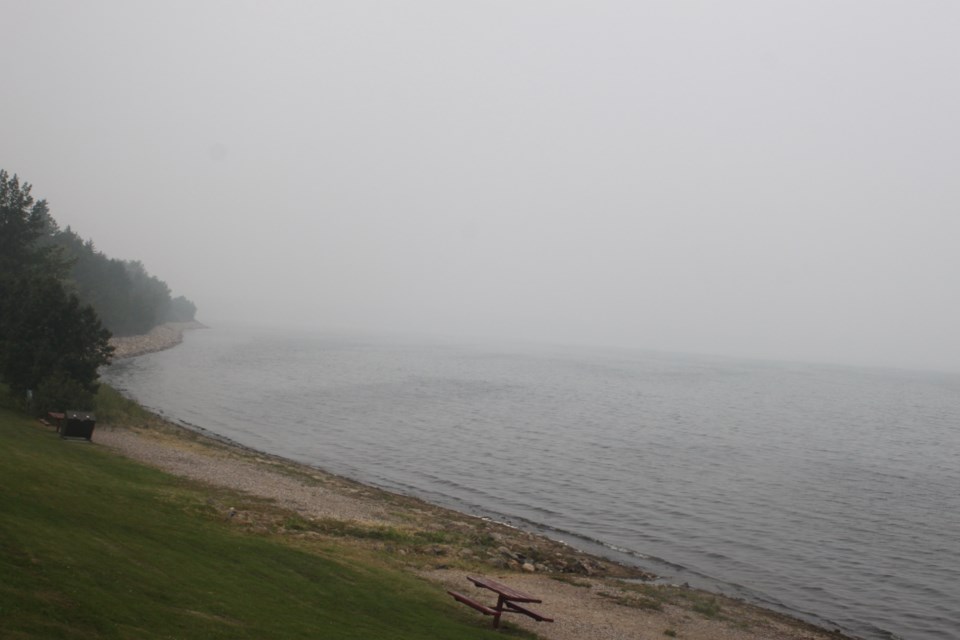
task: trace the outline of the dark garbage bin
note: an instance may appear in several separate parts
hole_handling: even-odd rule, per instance
[[[61,438],[84,439],[91,442],[96,419],[94,414],[86,412],[66,410],[64,418],[61,423],[60,434]]]

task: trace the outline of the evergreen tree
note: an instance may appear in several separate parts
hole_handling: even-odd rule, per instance
[[[0,170],[0,275],[7,277],[32,273],[45,273],[60,277],[64,276],[69,265],[61,256],[60,250],[42,239],[51,239],[58,229],[49,212],[46,200],[35,201],[31,195],[31,186],[25,183],[21,186],[16,175],[11,178],[6,170]]]
[[[62,281],[70,266],[51,239],[59,230],[50,215],[45,201],[33,201],[28,183],[21,185],[17,177],[0,170],[0,376],[15,392],[37,389],[70,388],[73,402],[87,403],[97,389],[97,368],[109,362],[112,350],[108,342],[110,335],[90,306],[82,304],[77,296],[66,291]]]
[[[70,281],[68,285],[82,301],[93,306],[104,325],[115,335],[132,335],[145,333],[158,324],[168,321],[188,321],[194,319],[196,310],[194,304],[181,296],[176,303],[170,296],[170,291],[166,283],[149,274],[140,261],[125,261],[109,258],[96,249],[92,241],[85,241],[68,226],[65,230],[56,232],[43,241],[57,246],[71,261]]]
[[[97,368],[108,363],[113,350],[109,345],[110,333],[102,327],[92,307],[81,305],[76,295],[68,294],[56,278],[41,275],[16,279],[7,290],[15,304],[4,304],[0,325],[3,329],[4,345],[0,357],[2,364],[0,373],[14,391],[21,392],[37,388],[47,377],[64,376],[73,380],[92,395],[97,390]]]
[[[183,296],[179,296],[171,300],[168,316],[168,320],[174,322],[186,322],[194,320],[196,312],[196,305],[192,302]]]

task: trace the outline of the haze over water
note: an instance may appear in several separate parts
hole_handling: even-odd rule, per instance
[[[552,535],[576,545],[603,544],[608,554],[651,568],[667,580],[717,588],[865,638],[955,639],[960,622],[954,596],[960,580],[960,432],[960,375],[721,359],[635,351],[453,344],[316,333],[217,329],[188,333],[184,347],[115,364],[104,377],[164,414],[250,446],[463,510],[547,528]]]
[[[341,329],[606,345],[760,358],[960,370],[959,217],[960,123],[960,3],[941,0],[725,0],[474,1],[406,0],[128,2],[124,0],[5,0],[3,15],[10,25],[0,43],[7,81],[0,83],[0,166],[32,183],[58,219],[112,257],[137,260],[197,305],[205,322],[290,323]]]

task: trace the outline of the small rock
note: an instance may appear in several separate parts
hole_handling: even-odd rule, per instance
[[[523,564],[521,568],[525,572],[532,573],[536,571],[536,569],[534,565],[528,562]]]
[[[572,572],[581,574],[590,576],[594,573],[593,569],[588,562],[582,560],[578,560],[569,567]]]

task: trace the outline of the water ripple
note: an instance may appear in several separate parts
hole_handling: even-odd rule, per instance
[[[960,621],[954,594],[960,581],[960,429],[960,376],[763,363],[628,352],[501,350],[379,341],[367,338],[212,330],[187,334],[186,347],[122,362],[104,376],[148,405],[241,443],[461,509],[544,530],[554,537],[650,568],[671,580],[710,587],[868,638],[944,639],[957,637]]]

